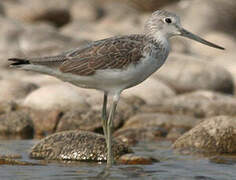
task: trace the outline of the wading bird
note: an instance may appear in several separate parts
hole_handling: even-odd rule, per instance
[[[79,87],[96,89],[104,92],[104,98],[102,112],[102,123],[107,146],[107,166],[109,167],[113,164],[112,149],[112,133],[113,119],[120,96],[121,92],[126,89],[134,86],[140,83],[146,79],[163,65],[169,53],[169,38],[176,36],[183,36],[215,48],[224,49],[224,48],[207,41],[198,36],[191,33],[184,29],[181,25],[179,17],[172,13],[162,10],[156,10],[147,21],[145,25],[143,34],[138,34],[118,36],[96,41],[89,44],[70,51],[65,52],[57,56],[29,58],[10,58],[9,61],[12,61],[11,67],[26,70],[33,71],[54,76],[62,80],[73,84]],[[107,114],[107,101],[108,95],[112,96],[113,100],[108,117]]]

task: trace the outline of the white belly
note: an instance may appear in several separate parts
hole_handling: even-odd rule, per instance
[[[163,65],[164,61],[165,61],[166,57],[157,60],[157,59],[149,57],[145,57],[147,58],[141,60],[141,62],[136,65],[131,64],[133,65],[128,66],[128,68],[124,70],[117,69],[113,69],[97,70],[95,74],[90,76],[80,76],[74,75],[69,73],[60,75],[60,79],[63,79],[64,81],[68,81],[76,85],[81,87],[98,89],[104,91],[112,93],[114,93],[136,85],[142,82]]]

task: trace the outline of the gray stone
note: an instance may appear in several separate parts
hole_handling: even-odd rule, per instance
[[[61,26],[69,22],[71,17],[70,16],[69,9],[70,3],[69,1],[59,0],[43,0],[37,1],[25,0],[21,0],[19,1],[13,1],[9,2],[9,1],[5,2],[4,5],[6,12],[7,16],[11,17],[10,18],[25,22],[32,23],[40,21],[46,21],[54,24],[57,26]]]
[[[4,114],[0,115],[0,136],[3,138],[12,138],[12,137],[16,138],[17,137],[22,139],[31,138],[33,137],[34,130],[33,127],[33,123],[31,119],[27,113],[23,111],[19,110],[18,111],[14,111]]]
[[[57,127],[60,120],[62,116],[63,112],[59,110],[42,110],[30,109],[31,108],[27,109],[27,112],[30,116],[33,122],[34,126],[34,138],[40,138],[45,137],[45,136],[56,132]]]
[[[73,22],[61,28],[60,31],[62,34],[70,37],[76,39],[83,38],[92,41],[103,39],[113,36],[117,35],[116,33],[108,29],[105,29],[104,24],[100,25],[97,23],[96,22],[92,23],[80,21],[73,21]]]
[[[236,152],[236,121],[234,117],[224,116],[216,116],[218,117],[213,117],[205,120],[186,133],[176,140],[174,144],[173,143],[173,148],[174,148],[181,152],[186,153],[193,153],[216,154],[214,153],[222,154],[226,153],[227,154],[235,154]]]
[[[18,99],[22,99],[25,97],[31,92],[38,88],[38,86],[32,83],[30,83],[24,82],[18,79],[2,79],[4,80],[0,80],[0,92],[1,96],[0,97],[0,101],[14,101]]]
[[[180,115],[172,115],[161,113],[141,113],[134,116],[130,118],[130,119],[126,121],[123,127],[123,129],[136,128],[140,128],[158,126],[164,128],[170,129],[173,127],[185,127],[187,130],[192,128],[194,126],[199,122],[199,120],[190,116]]]
[[[72,1],[72,5],[70,7],[70,12],[72,19],[72,20],[77,21],[82,21],[91,22],[98,20],[103,17],[104,14],[105,16],[105,13],[97,2],[93,0],[85,0],[87,1],[81,0],[75,0],[77,1]],[[79,12],[78,10],[79,8]]]
[[[228,70],[231,74],[233,78],[234,82],[235,85],[236,83],[236,63],[235,59],[236,55],[235,49],[230,51],[227,50],[227,52],[221,55],[215,57],[212,61],[213,64],[216,64],[223,67]]]
[[[90,132],[82,131],[66,131],[64,132],[60,132],[47,137],[43,139],[33,147],[30,156],[31,158],[40,159],[68,160],[87,161],[106,161],[106,144],[104,136]],[[113,140],[112,148],[113,154],[115,159],[117,159],[122,155],[131,151],[128,148],[119,142]]]
[[[77,109],[77,111],[75,108],[65,112],[62,116],[58,122],[56,129],[57,132],[61,131],[70,130],[74,130],[78,129],[83,130],[92,131],[96,132],[103,133],[102,127],[101,110],[98,110],[100,111],[89,109],[91,110],[81,110]],[[114,119],[114,127],[115,129],[119,127],[123,122],[122,115],[121,113],[117,112]]]
[[[168,134],[167,129],[159,127],[160,126],[154,125],[151,127],[147,127],[137,128],[133,127],[129,128],[122,128],[118,130],[114,133],[114,137],[115,137],[124,143],[130,146],[133,146],[141,141],[156,141],[160,139],[165,138],[167,135]]]
[[[80,109],[76,107],[71,108],[70,110],[64,111],[63,111],[62,115],[57,124],[56,131],[73,130],[78,129],[96,132],[101,133],[103,133],[102,124],[101,114],[102,108],[103,98],[102,100],[103,95],[101,94],[100,93],[99,101],[95,100],[96,101],[91,102],[92,97],[96,98],[97,94],[95,92],[94,96],[91,97],[92,94],[87,95],[89,96],[84,96],[91,107],[87,109]],[[128,119],[135,114],[138,110],[139,105],[138,98],[132,101],[132,97],[123,99],[121,99],[117,108],[114,119],[113,124],[114,130],[118,129]]]
[[[14,111],[18,109],[19,109],[19,108],[18,104],[14,101],[2,101],[4,102],[0,102],[0,114],[11,113],[9,112]]]
[[[153,75],[157,78],[160,79],[179,93],[187,92],[201,89],[221,92],[231,94],[234,92],[234,88],[233,79],[231,75],[227,70],[220,66],[211,64],[211,63],[201,60],[195,57],[190,56],[181,54],[171,54],[167,60],[166,64],[157,72]]]
[[[140,141],[151,141],[167,137],[169,132],[174,128],[178,128],[182,130],[181,132],[182,134],[190,129],[196,124],[200,121],[199,120],[189,116],[177,115],[171,115],[159,113],[145,113],[141,114],[138,114],[132,117],[126,121],[122,128],[115,132],[114,136],[121,140],[121,141],[131,145],[135,144]],[[173,137],[172,135],[171,139],[177,138],[177,136]]]
[[[236,99],[232,96],[214,92],[210,91],[195,91],[195,92],[183,94],[169,99],[167,99],[159,104],[154,106],[145,106],[141,107],[141,111],[146,112],[162,112],[170,114],[182,114],[189,115],[194,117],[201,118],[210,117],[220,115],[228,115],[235,116],[236,114]]]
[[[125,92],[121,95],[124,97],[137,96],[141,98],[148,104],[157,104],[164,99],[172,97],[174,97],[176,94],[173,89],[172,89],[167,85],[161,81],[153,78],[149,78],[143,82],[139,85],[129,89],[125,90]]]
[[[115,3],[116,2],[121,2],[125,4],[126,6],[129,5],[132,7],[133,7],[141,11],[147,12],[151,12],[158,9],[162,8],[162,7],[172,3],[175,1],[179,1],[177,0],[157,0],[159,1],[153,0],[117,0],[119,1],[115,0]],[[98,2],[105,3],[112,1],[114,1],[114,0],[97,0]]]
[[[43,24],[38,24],[25,26],[23,32],[20,34],[18,42],[20,48],[22,52],[28,56],[45,56],[56,55],[68,50],[76,48],[79,46],[86,44],[87,40],[81,39],[77,40],[68,36],[63,35],[58,32],[55,28],[48,24],[42,23]]]
[[[0,67],[6,67],[8,63],[8,62],[5,60],[11,56],[15,56],[20,54],[18,39],[19,35],[23,32],[23,25],[11,19],[0,16],[0,22],[1,26],[0,31]]]
[[[231,33],[235,34],[236,20],[235,22],[236,16],[236,11],[235,13],[236,4],[235,0],[207,0],[203,1],[199,0],[188,1],[188,7],[185,9],[187,10],[184,17],[183,18],[183,24],[184,24],[186,28],[191,29],[197,32],[202,32],[202,34],[213,30],[215,31],[219,31]]]
[[[38,89],[29,94],[26,98],[23,103],[24,106],[35,109],[42,110],[56,110],[54,109],[63,110],[67,110],[71,108],[75,107],[79,109],[86,109],[90,106],[86,103],[85,97],[81,96],[81,94],[77,91],[77,87],[67,84],[63,83],[65,84],[57,84],[45,86]]]

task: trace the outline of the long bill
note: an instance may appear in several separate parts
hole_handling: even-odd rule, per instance
[[[199,42],[203,44],[207,45],[211,47],[216,48],[223,50],[226,49],[222,47],[208,41],[207,41],[200,37],[182,28],[180,30],[181,34],[180,35],[191,39]]]

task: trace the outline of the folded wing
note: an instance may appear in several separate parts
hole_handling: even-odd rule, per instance
[[[143,35],[131,35],[129,36],[124,36],[116,37],[94,42],[86,47],[74,51],[66,54],[66,59],[59,67],[60,70],[65,73],[69,73],[76,74],[82,76],[86,76],[94,74],[96,70],[111,69],[122,69],[126,68],[129,64],[133,63],[134,64],[138,63],[143,54],[141,53],[143,46]]]

